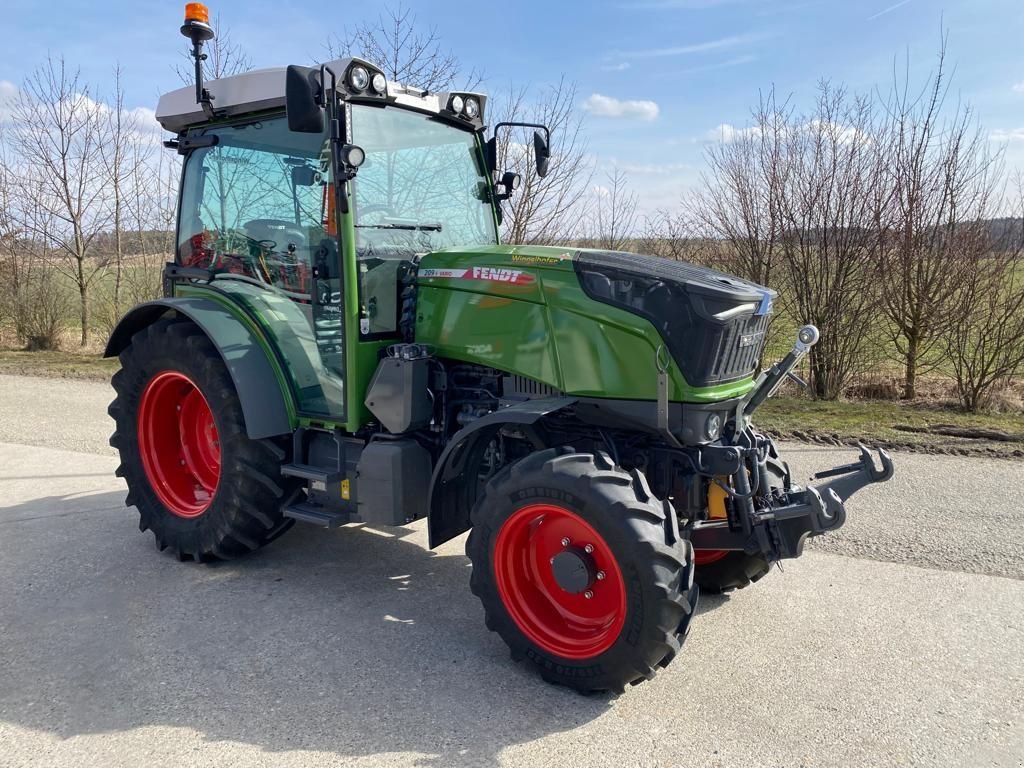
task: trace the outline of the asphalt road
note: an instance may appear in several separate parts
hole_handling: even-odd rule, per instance
[[[468,590],[468,566],[460,539],[429,553],[422,524],[396,529],[345,528],[327,532],[301,526],[253,557],[213,567],[179,563],[139,533],[107,444],[107,386],[0,376],[0,766],[474,766],[478,765],[671,766],[1022,766],[1024,751],[1024,540],[1019,524],[1024,472],[1014,461],[897,455],[897,479],[857,496],[846,528],[747,591],[704,600],[684,652],[670,668],[621,697],[583,696],[542,683],[526,667],[512,663],[500,639],[483,628],[482,611]],[[798,475],[850,459],[851,452],[785,445]]]

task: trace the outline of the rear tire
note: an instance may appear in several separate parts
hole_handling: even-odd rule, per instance
[[[609,690],[617,692],[651,677],[677,655],[695,610],[698,591],[693,585],[693,560],[691,544],[680,537],[673,509],[653,496],[642,474],[616,468],[605,454],[576,453],[564,448],[539,451],[501,470],[488,484],[472,512],[472,528],[465,548],[472,563],[471,589],[484,606],[487,627],[502,636],[515,660],[528,659],[538,667],[544,679],[586,692]]]
[[[235,558],[262,547],[286,531],[294,521],[283,517],[282,507],[300,491],[295,483],[279,475],[286,451],[269,440],[251,440],[247,437],[241,408],[232,380],[217,350],[201,330],[189,321],[161,320],[136,333],[119,357],[122,366],[111,381],[117,395],[107,410],[117,425],[109,443],[119,451],[121,463],[116,472],[129,485],[125,504],[139,509],[141,531],[152,530],[159,550],[170,548],[181,560],[209,561]]]

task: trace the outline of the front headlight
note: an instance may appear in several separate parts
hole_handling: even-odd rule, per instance
[[[711,413],[707,418],[705,425],[705,437],[709,440],[715,440],[720,436],[721,430],[721,416],[717,413]]]
[[[372,79],[372,87],[375,92],[382,95],[385,94],[387,86],[387,81],[385,77],[382,73],[376,73]]]
[[[457,95],[452,97],[450,104],[451,110],[457,114],[462,114],[465,104],[464,99],[460,96]]]
[[[363,91],[370,85],[370,77],[367,69],[361,66],[354,66],[349,73],[349,83],[352,88],[357,91]]]
[[[480,113],[480,105],[477,99],[471,97],[466,99],[465,106],[465,115],[471,119],[476,119]]]

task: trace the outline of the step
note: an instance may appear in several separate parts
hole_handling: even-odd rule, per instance
[[[332,471],[328,469],[311,465],[290,463],[282,465],[280,469],[282,475],[292,477],[302,478],[311,481],[318,481],[324,484],[338,482],[342,479],[343,474],[337,471]]]
[[[334,528],[352,521],[352,514],[342,511],[334,510],[311,503],[298,503],[284,508],[283,513],[285,517],[327,528]]]

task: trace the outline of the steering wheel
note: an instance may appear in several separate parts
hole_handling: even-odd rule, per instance
[[[271,242],[270,250],[276,249],[278,243],[283,242],[297,246],[305,246],[307,238],[301,227],[290,221],[266,218],[248,221],[243,226],[244,230],[249,237],[264,247]]]

